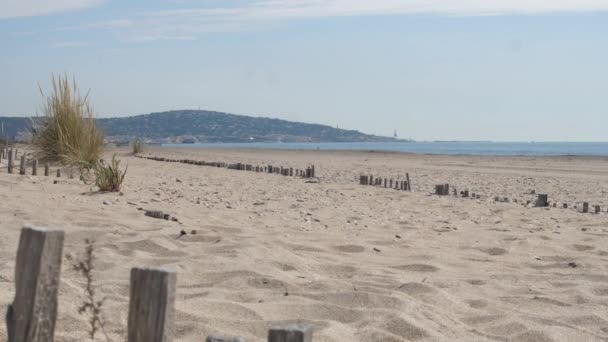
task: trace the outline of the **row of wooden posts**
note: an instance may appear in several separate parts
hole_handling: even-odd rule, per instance
[[[58,309],[58,297],[64,238],[64,231],[25,227],[21,231],[20,241],[17,253],[15,271],[15,295],[13,303],[8,307],[6,319],[8,342],[53,342]],[[137,267],[130,270],[130,293],[128,319],[128,342],[172,342],[174,337],[175,303],[177,276],[174,269]],[[268,342],[311,342],[313,331],[311,325],[296,323],[270,327],[268,334]],[[243,338],[207,336],[206,342],[244,342]]]
[[[454,196],[459,196],[459,195],[464,198],[480,199],[481,195],[474,193],[470,193],[470,191],[469,190],[465,190],[458,192],[457,188],[452,188],[452,192]],[[437,184],[439,185],[435,185],[435,194],[441,196],[449,196],[450,194],[450,185],[448,184]]]
[[[558,208],[558,203],[556,202],[549,202],[547,194],[538,194],[536,201],[528,200],[524,203],[522,200],[521,205],[528,206],[532,204],[535,207],[549,207]],[[590,206],[589,202],[583,202],[581,210],[582,213],[589,213],[591,212],[597,214],[601,213],[601,205],[593,205],[593,211],[590,211]],[[495,202],[506,202],[519,203],[518,199],[514,199],[510,200],[506,197],[502,198],[497,196],[494,199]],[[559,207],[565,209],[569,208],[569,203],[563,203]],[[574,209],[579,209],[575,204]]]
[[[203,166],[207,166],[221,168],[225,168],[235,170],[257,172],[264,173],[279,174],[285,176],[308,178],[315,178],[316,176],[314,164],[304,169],[298,169],[274,166],[269,163],[267,166],[256,166],[251,164],[239,163],[211,162],[191,160],[189,159],[176,159],[152,156],[138,156],[136,157],[158,161],[180,163]]]
[[[547,194],[538,194],[537,198],[533,204],[531,200],[527,200],[525,204],[522,200],[522,205],[528,205],[532,204],[536,207],[549,207],[551,206],[555,208],[557,207],[557,203],[555,202],[550,203]],[[441,196],[446,196],[450,195],[450,184],[439,184],[435,186],[435,194]],[[469,198],[469,190],[461,191],[460,194],[454,187],[452,190],[454,196],[458,196],[458,193],[462,197]],[[497,195],[494,199],[495,202],[509,202],[518,203],[517,199],[510,200],[506,197],[502,198]],[[590,207],[588,202],[583,202],[582,207],[582,213],[590,213]],[[593,213],[597,214],[601,213],[601,206],[597,205],[593,205]],[[478,194],[472,193],[470,197],[474,199],[479,199],[482,197]],[[569,206],[567,203],[563,203],[561,207],[567,210]]]
[[[399,190],[404,191],[412,191],[411,183],[409,173],[406,173],[406,180],[395,180],[387,178],[379,177],[375,177],[372,175],[360,175],[359,181],[360,185],[365,185],[381,187]]]
[[[16,157],[13,157],[16,155],[11,148],[2,150],[1,154],[0,159],[7,159],[7,170],[9,174],[13,174],[15,171],[15,161]],[[27,164],[26,155],[24,154],[20,156],[19,169],[19,174],[23,175],[27,174],[26,166]],[[38,160],[32,160],[31,167],[31,175],[38,176]],[[50,168],[49,164],[44,164],[44,175],[49,177],[50,173]],[[56,171],[56,176],[61,178],[61,169],[58,168]]]

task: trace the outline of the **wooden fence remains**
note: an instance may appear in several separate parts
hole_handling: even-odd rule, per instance
[[[136,155],[136,157],[150,160],[166,162],[190,164],[191,165],[225,168],[233,170],[246,171],[262,173],[278,174],[283,176],[287,176],[305,178],[316,178],[315,165],[308,166],[306,169],[297,169],[275,166],[269,163],[267,166],[256,166],[251,164],[241,163],[211,162],[186,159],[177,159],[161,157]]]
[[[409,173],[406,173],[405,180],[398,180],[390,179],[386,177],[375,177],[375,179],[373,175],[359,175],[359,184],[361,185],[381,187],[403,191],[412,191]]]
[[[17,252],[15,271],[15,296],[12,304],[7,307],[6,321],[8,342],[53,342],[58,310],[58,298],[64,238],[64,231],[25,227],[21,231],[19,246]],[[128,342],[172,342],[174,337],[175,304],[177,276],[173,269],[136,267],[131,269],[129,309],[127,327]],[[312,342],[313,329],[310,325],[297,323],[271,327],[268,333],[268,342]],[[206,342],[246,342],[243,338],[236,337],[228,338],[208,336]]]
[[[312,165],[303,170],[284,167],[278,167],[270,165],[266,166],[255,166],[250,164],[238,163],[231,164],[219,162],[213,162],[197,161],[185,159],[173,159],[145,156],[136,156],[136,157],[160,161],[186,163],[186,164],[207,166],[245,171],[278,174],[285,176],[308,178],[316,178],[315,166]],[[358,184],[363,185],[381,187],[405,191],[412,191],[412,184],[410,180],[409,173],[405,173],[405,180],[397,180],[381,177],[375,177],[372,175],[360,175]],[[549,202],[547,194],[538,194],[534,201],[522,199],[494,196],[494,202],[507,202],[519,203],[524,206],[541,207],[549,207],[558,208],[557,202]],[[435,194],[442,196],[449,196],[451,189],[455,197],[478,199],[482,199],[481,194],[471,193],[467,190],[459,191],[448,184],[439,184],[435,186]],[[0,154],[0,160],[7,159],[7,170],[10,175],[14,172],[14,162],[17,157],[17,149],[14,149],[5,147]],[[589,210],[590,203],[583,201],[581,209],[575,205],[569,207],[568,203],[563,203],[559,208],[578,210],[583,213],[590,213],[598,214],[602,213],[602,208],[595,204],[592,211]],[[25,152],[21,151],[20,164],[20,175],[27,175],[27,161]],[[31,162],[32,167],[31,176],[37,176],[38,161],[34,159]],[[44,176],[50,176],[50,168],[48,164],[44,164]],[[61,169],[57,168],[56,173],[56,177],[60,178],[62,175]],[[73,172],[69,172],[69,178],[74,178]],[[530,194],[537,195],[533,189]]]

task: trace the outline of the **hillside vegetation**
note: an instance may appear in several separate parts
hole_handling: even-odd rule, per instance
[[[139,137],[155,142],[275,142],[279,140],[285,142],[366,142],[395,141],[391,138],[369,135],[357,131],[338,129],[324,125],[300,123],[277,119],[245,116],[202,110],[180,110],[127,117],[97,119],[98,126],[104,133],[108,139],[117,141],[122,140],[129,141]],[[9,136],[14,136],[20,131],[27,131],[27,119],[19,118],[0,118],[0,120],[6,121],[5,128],[9,127]]]

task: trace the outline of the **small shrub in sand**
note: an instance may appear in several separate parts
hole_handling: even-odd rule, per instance
[[[86,297],[79,309],[79,314],[89,314],[89,326],[90,324],[89,335],[90,339],[94,341],[97,332],[101,331],[105,337],[106,341],[109,342],[110,339],[105,330],[105,321],[102,313],[102,309],[105,299],[105,297],[99,300],[96,294],[93,277],[94,262],[94,241],[87,239],[85,241],[86,247],[84,260],[77,262],[73,265],[74,270],[80,273],[86,280],[86,287],[85,289]]]
[[[93,183],[98,187],[100,191],[116,192],[120,192],[127,170],[128,166],[122,171],[119,166],[120,160],[116,158],[116,155],[113,155],[111,163],[109,164],[102,160],[92,164],[84,164],[82,167],[84,173],[83,178],[86,183]]]
[[[57,162],[64,165],[81,165],[82,162],[91,164],[97,161],[103,150],[103,136],[97,129],[92,109],[87,96],[82,97],[74,80],[71,87],[66,77],[52,77],[52,82],[53,88],[51,94],[45,98],[45,102],[42,108],[43,116],[32,119],[32,142],[36,150],[36,158],[43,160]],[[41,88],[41,93],[44,98],[44,93]]]
[[[137,138],[133,141],[132,146],[132,152],[135,156],[136,155],[140,153],[143,152],[143,142],[141,139]]]

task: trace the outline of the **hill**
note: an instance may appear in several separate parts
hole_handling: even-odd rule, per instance
[[[278,141],[287,142],[369,142],[394,141],[396,139],[365,134],[358,131],[338,129],[325,125],[301,123],[277,119],[245,116],[211,111],[197,110],[180,110],[117,118],[98,118],[98,124],[105,134],[108,141],[115,142],[129,141],[137,136],[152,142],[164,143],[177,142],[274,142]],[[5,122],[5,131],[8,136],[14,137],[28,130],[29,124],[29,118],[14,118],[0,117],[0,120]]]

